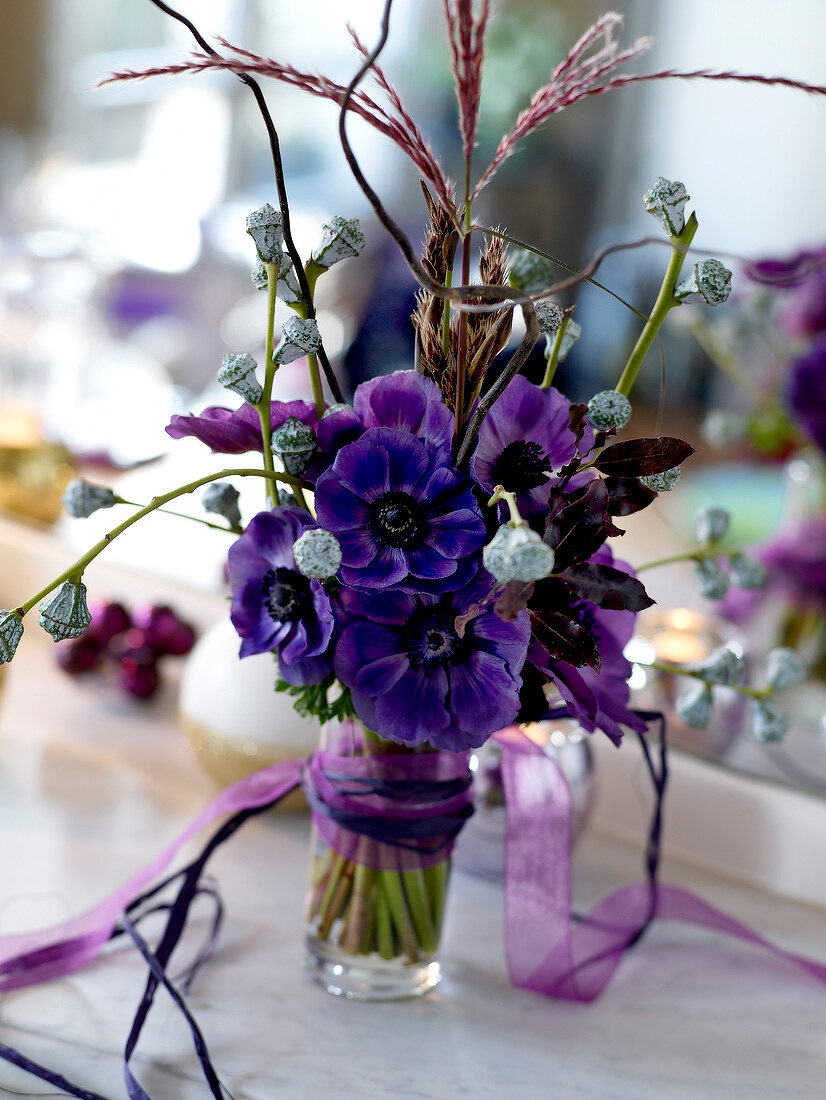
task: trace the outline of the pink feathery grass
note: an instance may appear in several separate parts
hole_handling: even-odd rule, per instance
[[[464,157],[468,163],[475,145],[478,126],[482,72],[484,59],[484,42],[490,12],[489,0],[482,0],[478,18],[474,19],[473,0],[442,0],[451,52],[451,69],[454,79]]]
[[[491,162],[477,184],[472,197],[476,197],[501,165],[514,151],[519,142],[554,115],[582,99],[632,85],[666,79],[729,81],[786,87],[821,95],[826,94],[826,87],[810,84],[790,78],[707,70],[682,71],[670,69],[640,75],[610,76],[618,67],[638,57],[650,47],[651,39],[641,38],[629,47],[621,51],[613,40],[612,31],[622,23],[622,16],[608,12],[588,29],[553,73],[549,82],[535,93],[528,107],[519,114],[511,130],[502,138]]]
[[[122,70],[109,73],[97,83],[98,87],[119,82],[141,80],[156,76],[170,76],[220,70],[271,78],[342,106],[347,88],[317,73],[309,73],[232,45],[219,36],[217,42],[235,56],[210,55],[194,52],[188,61],[140,70]],[[384,107],[362,90],[356,90],[351,97],[348,109],[386,136],[409,158],[432,188],[439,202],[451,219],[455,220],[455,204],[451,199],[452,185],[420,131],[403,107],[399,96],[380,68],[372,65],[372,71],[389,102],[389,109]],[[364,53],[364,48],[353,33],[359,51]]]

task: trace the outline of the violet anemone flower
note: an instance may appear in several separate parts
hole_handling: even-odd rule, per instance
[[[575,455],[575,437],[569,428],[570,402],[554,387],[542,388],[518,374],[492,407],[481,427],[471,469],[473,476],[486,492],[492,492],[497,484],[515,493],[520,510],[526,518],[544,513],[547,509],[552,479],[551,471],[557,470]],[[586,426],[581,452],[586,453],[593,446],[593,430]]]
[[[826,454],[826,333],[817,339],[807,354],[796,361],[792,366],[787,394],[788,403],[797,423],[821,450]],[[824,307],[826,310],[826,287],[824,287]]]
[[[526,611],[507,623],[496,614],[491,604],[492,584],[485,570],[479,569],[462,591],[435,595],[399,591],[372,593],[341,590],[346,624],[335,648],[335,672],[349,689],[356,712],[367,727],[382,737],[410,745],[428,742],[436,748],[459,753],[481,745],[492,733],[512,723],[519,709],[520,675],[531,630]],[[456,616],[470,615],[462,631],[457,630]]]
[[[174,415],[165,430],[173,438],[193,436],[210,447],[213,453],[240,454],[249,451],[263,451],[260,419],[256,408],[246,404],[235,410],[217,406],[209,406],[199,415]],[[316,428],[315,408],[311,401],[295,400],[290,402],[273,401],[271,405],[270,427],[273,431],[279,427],[290,417],[295,417],[311,427]]]
[[[254,516],[242,536],[229,548],[228,575],[232,589],[231,620],[242,640],[240,657],[276,650],[283,679],[291,683],[314,683],[322,679],[331,669],[331,656],[328,649],[334,626],[333,610],[325,589],[319,581],[306,578],[297,570],[293,554],[293,543],[308,527],[316,527],[310,514],[296,507],[282,506]]]
[[[454,415],[445,404],[441,393],[433,381],[414,371],[406,370],[375,378],[359,385],[354,396],[354,410],[366,428],[377,427],[394,428],[406,431],[440,448],[451,450],[454,428]]]
[[[580,601],[572,607],[579,621],[597,641],[600,658],[600,672],[587,666],[577,667],[550,657],[538,641],[532,640],[527,658],[558,690],[572,715],[588,733],[600,728],[616,745],[622,740],[624,726],[639,732],[645,732],[646,723],[629,708],[630,689],[627,682],[633,667],[623,652],[633,633],[636,615],[630,611],[601,609],[587,601]],[[603,547],[590,559],[601,564],[609,565],[635,576],[634,569],[627,563],[614,559],[609,548]]]
[[[356,441],[340,449],[331,468],[319,478],[314,501],[319,525],[336,536],[342,548],[341,580],[356,588],[379,589],[407,583],[419,589],[443,591],[464,582],[467,571],[458,564],[479,551],[485,539],[485,527],[469,481],[454,469],[446,452],[429,446],[408,432],[389,428],[370,428]]]

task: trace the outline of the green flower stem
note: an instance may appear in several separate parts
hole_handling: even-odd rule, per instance
[[[363,864],[357,862],[354,866],[353,888],[348,908],[345,928],[340,942],[342,947],[349,952],[355,954],[360,951],[366,927],[370,921],[373,904],[374,883],[376,871]]]
[[[334,921],[343,913],[351,891],[353,876],[353,864],[347,860],[342,868],[341,873],[332,889],[325,892],[318,932],[319,938],[328,940]]]
[[[550,352],[547,358],[547,364],[545,373],[540,388],[550,388],[558,366],[559,355],[564,335],[572,315],[569,311],[566,310],[561,324],[557,332]]]
[[[306,357],[311,388],[317,419],[320,421],[324,414],[326,407],[321,383],[318,359],[315,354],[308,354]],[[299,302],[293,304],[292,308],[301,319],[307,319],[307,312],[303,303]],[[310,284],[314,286],[315,280]]]
[[[252,468],[226,469],[217,473],[206,475],[173,490],[166,494],[154,498],[145,506],[110,531],[87,552],[30,599],[14,610],[22,618],[29,610],[66,580],[79,580],[87,566],[115,539],[135,523],[177,497],[191,493],[205,484],[232,476],[237,477],[255,476],[283,482],[292,486],[301,485],[300,480],[290,475]]]
[[[503,500],[507,503],[510,515],[510,523],[514,526],[525,526],[526,522],[521,516],[518,510],[515,493],[505,490],[501,484],[494,487],[494,492],[487,503],[487,507],[492,507],[500,501]]]
[[[419,955],[418,945],[415,930],[406,905],[399,871],[378,871],[378,880],[381,888],[384,892],[388,905],[393,926],[406,955],[412,963],[418,961]]]
[[[261,398],[256,407],[260,420],[262,436],[264,469],[270,472],[274,471],[272,446],[271,411],[272,391],[276,366],[273,361],[276,296],[279,269],[277,264],[265,263],[268,283],[267,288],[267,314],[264,381]],[[268,486],[268,494],[273,506],[277,506],[279,502],[277,484],[272,480]]]
[[[389,905],[385,891],[381,888],[381,884],[376,882],[376,942],[379,955],[384,959],[394,959],[397,953]]]
[[[723,553],[730,554],[730,549],[722,550],[719,544],[706,543],[681,553],[642,564],[634,567],[637,573],[653,568],[677,563],[685,561],[693,561],[698,562],[708,557],[715,557]]]
[[[647,661],[635,658],[634,664],[670,675],[687,677],[699,680],[704,680],[699,671],[683,667],[683,666],[660,661]],[[748,685],[736,684],[709,684],[710,687],[723,686],[754,699],[761,699],[773,695],[773,688],[769,685],[762,687],[753,687]]]
[[[649,318],[640,335],[616,387],[617,392],[627,397],[630,393],[640,368],[670,309],[679,304],[674,298],[674,292],[682,268],[686,253],[696,233],[698,226],[696,215],[692,213],[681,233],[672,239],[672,254],[660,290]]]
[[[417,868],[400,872],[409,911],[416,933],[419,945],[426,955],[434,955],[438,947],[438,938],[433,924],[422,868]]]
[[[440,939],[445,908],[449,873],[449,861],[445,860],[441,862],[424,869],[423,873],[425,886],[429,897],[433,924],[435,932],[437,944]]]
[[[239,526],[230,526],[218,524],[199,517],[193,516],[173,510],[164,508],[158,508],[157,511],[163,514],[168,515],[198,523],[212,529],[226,533],[230,533],[239,535],[243,533],[243,528]],[[124,504],[132,507],[141,508],[146,507],[134,501],[129,501],[120,497],[116,497],[116,504]]]

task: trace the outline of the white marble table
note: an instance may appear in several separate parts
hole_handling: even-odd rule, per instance
[[[272,813],[247,823],[211,863],[228,906],[220,950],[193,988],[190,1003],[206,1035],[215,1064],[234,1100],[294,1100],[323,1095],[448,1100],[457,1097],[616,1100],[751,1100],[819,1097],[826,1074],[826,988],[753,950],[673,924],[658,926],[624,962],[606,995],[590,1007],[560,1003],[509,987],[502,951],[502,894],[499,885],[457,873],[454,877],[444,953],[446,976],[439,990],[419,1002],[376,1005],[341,1002],[308,983],[301,970],[301,916],[308,825],[305,817]],[[170,840],[215,791],[193,760],[174,719],[174,688],[146,708],[68,679],[50,666],[47,641],[30,632],[10,675],[0,711],[0,932],[61,920],[109,892]],[[0,998],[0,1039],[113,1100],[125,1097],[120,1054],[146,976],[134,950],[123,946],[77,975]],[[664,877],[690,886],[792,950],[826,958],[825,913],[672,864]],[[199,1100],[207,1096],[186,1029],[165,994],[159,993],[132,1067],[153,1100]],[[638,874],[639,852],[603,836],[587,835],[576,855],[577,901],[582,906]],[[53,1095],[45,1085],[0,1062],[0,1092]]]

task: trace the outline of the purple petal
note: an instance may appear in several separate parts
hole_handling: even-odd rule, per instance
[[[354,407],[366,427],[380,427],[400,429],[422,438],[441,448],[450,448],[453,434],[453,415],[445,405],[441,393],[432,381],[414,371],[403,371],[377,378],[361,384],[355,392]]]
[[[377,734],[408,744],[418,744],[429,740],[441,729],[449,725],[450,719],[444,703],[448,688],[447,677],[443,669],[438,669],[428,677],[410,668],[401,678],[390,692],[379,697],[376,703]]]

